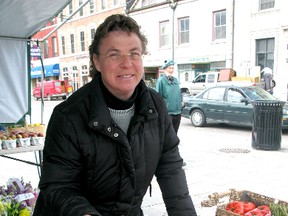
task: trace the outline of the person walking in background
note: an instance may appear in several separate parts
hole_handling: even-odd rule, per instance
[[[166,208],[169,215],[180,216],[197,216],[188,188],[185,173],[182,167],[183,160],[179,152],[179,139],[170,120],[163,98],[153,89],[147,87],[142,79],[144,72],[142,56],[147,53],[147,39],[141,32],[138,24],[130,17],[118,14],[114,14],[106,18],[96,31],[93,42],[89,48],[90,60],[90,75],[93,80],[80,88],[64,101],[55,107],[48,124],[43,153],[43,166],[39,186],[40,190],[33,216],[121,216],[143,216],[141,205],[145,194],[155,174]]]
[[[164,75],[157,80],[156,85],[156,91],[160,93],[160,94],[164,99],[167,109],[173,125],[173,126],[176,133],[177,135],[181,119],[181,111],[183,107],[183,104],[181,92],[177,78],[173,76],[174,70],[174,64],[175,64],[173,60],[168,60],[170,61],[165,61],[165,64],[161,67],[164,71]]]
[[[265,67],[261,72],[263,73],[264,85],[264,90],[265,90],[271,94],[273,94],[273,89],[276,85],[275,81],[273,79],[273,72],[269,67]]]

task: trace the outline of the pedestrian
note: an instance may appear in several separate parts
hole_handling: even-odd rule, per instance
[[[39,185],[40,191],[33,216],[87,216],[91,215],[96,216],[139,216],[143,215],[141,208],[142,200],[155,174],[169,215],[186,216],[192,216],[196,215],[195,209],[189,193],[184,170],[182,168],[182,160],[178,148],[179,140],[169,119],[165,104],[161,96],[154,90],[147,87],[142,79],[144,72],[142,56],[146,53],[147,39],[140,31],[138,24],[130,17],[118,14],[114,14],[106,18],[96,31],[93,42],[89,48],[90,58],[90,74],[92,80],[72,94],[68,99],[55,107],[48,124],[43,153],[43,166]]]
[[[174,70],[174,66],[175,62],[172,60],[165,61],[165,62],[162,68],[164,71],[164,75],[157,80],[156,87],[156,91],[160,93],[160,94],[164,99],[167,109],[173,125],[173,126],[176,133],[177,135],[178,131],[181,119],[181,111],[183,107],[184,103],[183,104],[182,97],[180,87],[177,78],[173,76]]]
[[[271,68],[267,67],[265,67],[261,72],[263,73],[264,85],[264,90],[268,91],[271,94],[273,94],[273,88],[274,88],[276,84],[274,80],[273,79],[273,72]]]

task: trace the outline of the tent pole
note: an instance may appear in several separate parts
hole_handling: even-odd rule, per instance
[[[27,42],[27,52],[28,72],[27,77],[28,75],[28,81],[27,85],[28,89],[28,113],[30,116],[30,120],[29,118],[30,125],[31,123],[32,118],[31,105],[31,77],[30,73],[31,69],[31,65],[30,50],[30,42],[31,41]]]
[[[40,52],[40,58],[39,56],[40,60],[42,69],[41,78],[41,86],[40,90],[41,102],[41,124],[45,124],[42,122],[44,122],[43,120],[44,110],[44,83],[45,73],[43,61],[42,54],[42,52]],[[41,49],[39,45],[39,41],[37,41],[37,45],[39,49]]]

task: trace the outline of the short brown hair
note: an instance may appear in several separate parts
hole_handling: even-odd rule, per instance
[[[145,54],[147,53],[147,39],[145,35],[141,33],[140,28],[140,27],[134,19],[125,15],[119,14],[113,14],[106,18],[104,22],[97,28],[92,44],[89,47],[90,62],[89,75],[93,78],[98,71],[97,70],[93,63],[93,54],[99,55],[99,47],[101,40],[107,36],[109,32],[118,31],[124,31],[130,33],[135,33],[139,38],[141,42],[142,48],[142,53]]]

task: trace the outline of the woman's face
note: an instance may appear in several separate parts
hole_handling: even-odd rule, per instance
[[[93,60],[94,64],[97,70],[101,73],[103,82],[106,87],[113,95],[122,100],[128,100],[132,95],[136,87],[142,78],[144,71],[143,67],[142,54],[142,49],[141,42],[138,36],[134,33],[129,34],[123,31],[115,31],[110,33],[100,42],[99,51],[99,55],[93,54]]]
[[[174,69],[174,65],[170,65],[172,66],[168,66],[164,71],[165,72],[167,76],[173,76]]]

